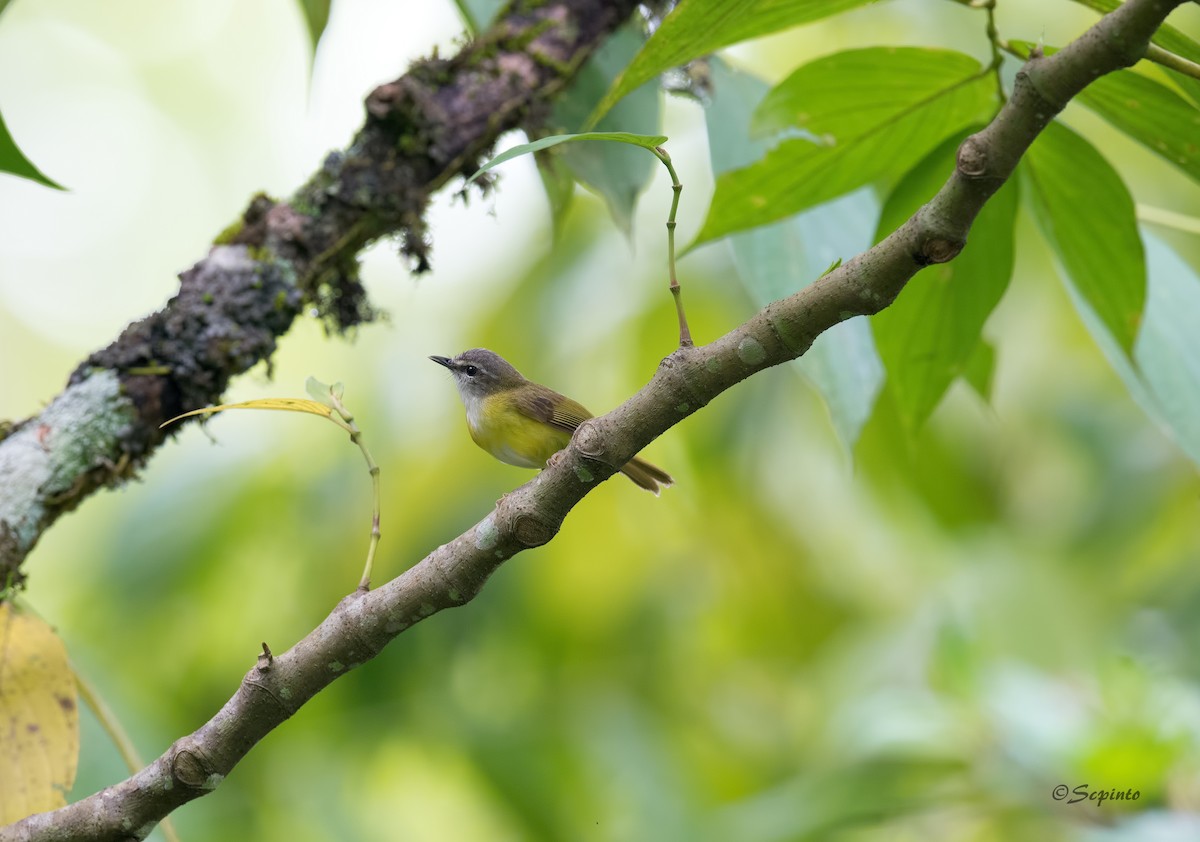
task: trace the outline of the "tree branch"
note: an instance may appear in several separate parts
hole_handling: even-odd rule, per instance
[[[961,144],[955,171],[937,195],[885,240],[794,295],[767,306],[747,322],[705,347],[681,347],[665,359],[650,382],[617,409],[581,425],[567,449],[533,480],[505,496],[485,519],[378,590],[347,595],[315,630],[282,655],[264,659],[246,675],[236,693],[208,723],[174,743],[163,755],[131,778],[59,810],[29,817],[0,831],[0,840],[113,840],[145,837],[157,822],[177,806],[212,791],[255,744],[333,680],[377,655],[398,634],[438,611],[470,602],[494,570],[519,551],[549,542],[572,507],[657,436],[735,384],[764,369],[801,356],[821,332],[854,315],[870,315],[887,306],[920,268],[955,258],[978,211],[1012,173],[1022,154],[1058,111],[1094,78],[1136,62],[1143,54],[1151,34],[1182,0],[1130,0],[1052,57],[1033,56],[1018,75],[1013,95],[990,125]]]
[[[593,50],[634,10],[635,0],[519,0],[489,30],[450,59],[433,58],[416,64],[404,76],[373,91],[366,101],[366,121],[346,150],[329,154],[322,167],[287,202],[256,196],[237,223],[217,238],[209,255],[181,275],[180,291],[162,310],[128,327],[114,343],[90,356],[72,373],[68,386],[41,413],[0,431],[0,588],[22,581],[20,566],[46,528],[96,490],[128,480],[175,428],[160,432],[159,424],[180,413],[217,403],[232,377],[269,357],[298,314],[313,307],[339,332],[373,317],[357,274],[357,254],[372,240],[397,233],[417,272],[429,267],[422,217],[431,194],[460,174],[470,175],[502,132],[537,121]]]

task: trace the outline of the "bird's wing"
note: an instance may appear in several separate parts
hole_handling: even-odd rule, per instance
[[[551,390],[547,390],[533,394],[521,394],[517,400],[517,406],[520,412],[526,416],[560,429],[570,434],[574,432],[583,421],[593,417],[582,405]]]

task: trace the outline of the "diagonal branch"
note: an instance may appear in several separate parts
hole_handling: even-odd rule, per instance
[[[232,377],[271,357],[277,341],[305,309],[316,309],[331,328],[341,331],[373,317],[357,274],[357,255],[372,239],[395,234],[418,272],[429,266],[422,216],[432,193],[459,175],[474,172],[481,157],[504,131],[536,122],[579,67],[636,6],[634,0],[514,0],[506,15],[452,58],[417,62],[405,75],[374,90],[366,100],[366,121],[346,150],[331,153],[317,172],[286,202],[256,196],[237,223],[217,238],[209,255],[181,275],[180,292],[160,311],[128,327],[114,343],[90,356],[74,371],[66,388],[41,413],[12,425],[0,425],[0,589],[21,581],[20,566],[46,528],[100,487],[117,485],[133,475],[168,436],[158,426],[176,414],[217,403]]]
[[[1095,77],[1132,64],[1144,54],[1150,35],[1182,0],[1130,0],[1052,57],[1034,56],[1019,73],[1012,96],[990,125],[961,144],[955,172],[935,197],[885,240],[794,295],[769,305],[747,322],[705,347],[681,347],[664,360],[651,381],[616,410],[582,424],[566,450],[535,479],[505,496],[481,522],[378,590],[347,595],[315,630],[282,655],[261,658],[223,708],[199,730],[176,741],[164,754],[131,778],[59,810],[30,817],[0,831],[0,840],[107,840],[142,838],[172,809],[213,790],[255,744],[339,676],[372,658],[400,633],[438,611],[468,603],[503,562],[522,550],[549,542],[572,507],[657,436],[735,384],[764,369],[801,356],[821,332],[854,315],[870,315],[886,307],[921,268],[956,257],[979,210],[1013,172],[1022,154],[1058,111]]]

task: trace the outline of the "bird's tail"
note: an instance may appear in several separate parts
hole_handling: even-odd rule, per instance
[[[658,496],[660,492],[660,487],[666,487],[674,484],[671,476],[661,469],[639,458],[634,458],[621,468],[621,472],[629,478],[640,487]]]

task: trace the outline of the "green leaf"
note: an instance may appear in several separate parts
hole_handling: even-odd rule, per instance
[[[1155,404],[1154,414],[1166,425],[1179,445],[1196,463],[1200,465],[1200,330],[1197,323],[1200,310],[1200,277],[1167,246],[1156,238],[1147,236],[1149,286],[1143,325],[1136,344],[1134,356],[1138,370],[1147,384]]]
[[[729,240],[738,274],[756,302],[763,305],[798,291],[829,270],[839,259],[853,255],[871,246],[866,232],[878,213],[878,205],[871,190],[861,190],[811,211],[775,224],[734,235]],[[852,448],[871,413],[883,376],[866,318],[854,318],[825,331],[795,365],[813,384],[828,406],[834,428],[847,447]],[[713,171],[718,173],[750,163],[766,149],[750,137],[749,124],[754,109],[769,87],[755,76],[734,70],[717,58],[711,62],[713,93],[705,113]]]
[[[1194,180],[1200,181],[1200,110],[1168,87],[1140,74],[1127,70],[1120,70],[1098,78],[1079,94],[1077,99],[1108,122],[1184,172]],[[1010,42],[1025,56],[1033,45],[1026,42]],[[1050,55],[1057,50],[1046,47],[1045,52]]]
[[[718,48],[824,18],[865,4],[872,0],[682,0],[664,20],[631,64],[618,78],[592,115],[591,122],[595,122],[625,95],[667,70],[713,52]]]
[[[822,66],[805,77],[812,83],[837,85],[842,96],[835,100],[814,89],[807,101],[814,107],[805,107],[802,93],[788,99],[792,108],[804,109],[807,122],[837,140],[830,146],[803,139],[787,139],[753,165],[719,176],[705,223],[689,249],[732,232],[772,222],[831,199],[886,176],[897,176],[909,170],[943,139],[988,116],[994,102],[994,86],[976,61],[968,68],[956,54],[922,50],[926,64],[916,76],[924,80],[931,72],[929,65],[940,61],[961,73],[931,94],[916,78],[909,77],[908,98],[891,104],[879,103],[876,87],[890,70],[897,76],[913,69],[912,52],[868,50],[883,64],[860,75],[840,76],[833,56],[813,63]],[[846,105],[861,98],[872,105],[873,122],[865,123]],[[900,57],[889,62],[887,54]]]
[[[1119,71],[1099,78],[1081,92],[1079,100],[1111,124],[1184,172],[1194,180],[1200,181],[1200,111],[1167,87],[1139,74],[1128,71]]]
[[[333,0],[298,0],[309,33],[312,50],[315,51],[327,25]]]
[[[995,347],[985,339],[981,338],[967,361],[966,367],[962,374],[963,380],[970,385],[985,402],[990,402],[995,364]]]
[[[332,385],[326,384],[310,375],[305,382],[306,392],[317,402],[330,408],[335,408],[332,397],[340,401],[344,391],[344,385],[340,382],[336,382]]]
[[[9,132],[0,114],[0,172],[5,172],[34,181],[45,186],[61,190],[66,189],[46,176],[31,162],[24,155]]]
[[[577,144],[561,148],[559,154],[576,179],[603,197],[616,224],[627,236],[631,231],[634,209],[639,195],[650,180],[654,164],[653,158],[623,144]],[[637,52],[644,40],[640,27],[626,26],[610,37],[584,66],[568,90],[557,102],[551,116],[551,126],[561,134],[580,131],[593,108],[615,77]],[[660,96],[657,85],[649,83],[640,87],[614,107],[596,127],[600,132],[629,131],[649,135],[660,130]]]
[[[1146,275],[1143,248],[1136,224],[1134,204],[1128,190],[1110,164],[1087,141],[1056,121],[1047,126],[1026,154],[1020,169],[1028,185],[1035,220],[1055,253],[1071,286],[1080,294],[1127,355],[1133,349],[1146,297]]]
[[[932,413],[955,378],[964,375],[981,340],[982,327],[1007,288],[1014,264],[1014,230],[1018,191],[1015,181],[1010,180],[988,201],[973,223],[966,246],[954,260],[926,268],[911,280],[892,305],[871,318],[875,341],[902,421],[910,431],[919,428]],[[884,205],[876,235],[877,241],[894,231],[937,192],[954,170],[956,149],[961,138],[954,138],[940,146],[901,180]]]
[[[772,89],[755,111],[752,126],[756,134],[767,134],[794,127],[807,130],[817,139],[830,145],[860,136],[901,116],[915,104],[929,99],[978,73],[981,65],[974,58],[954,51],[912,47],[846,50],[812,62],[799,68]]]
[[[305,390],[313,400],[327,406],[332,406],[329,402],[330,386],[310,375],[305,382]]]
[[[574,196],[575,188],[575,177],[561,157],[548,150],[543,150],[534,153],[542,183],[550,206],[553,234],[556,241],[561,237],[563,221]]]
[[[819,277],[823,277],[831,273],[840,267],[844,262],[842,258],[838,257],[832,261],[828,267],[821,273]]]
[[[1132,361],[1118,344],[1105,323],[1073,287],[1068,288],[1077,310],[1093,337],[1129,390],[1132,397],[1148,414],[1162,425],[1190,458],[1200,466],[1200,332],[1197,328],[1197,315],[1200,311],[1200,276],[1161,241],[1147,234],[1145,240],[1149,269],[1149,278],[1143,323],[1134,348]]]
[[[477,35],[489,27],[505,4],[502,0],[454,0],[464,22],[471,34]]]
[[[666,142],[669,138],[659,135],[642,135],[625,132],[587,132],[583,133],[548,136],[529,143],[519,145],[503,152],[486,163],[467,180],[465,184],[470,184],[484,173],[505,162],[519,156],[562,144],[583,141],[609,141],[629,144],[642,147],[652,151]]]
[[[1161,24],[1151,38],[1152,43],[1193,62],[1200,63],[1200,44],[1176,28],[1168,24]],[[1168,73],[1196,104],[1200,105],[1200,81],[1166,68]],[[1106,14],[1121,5],[1121,0],[1074,0],[1079,4]]]

